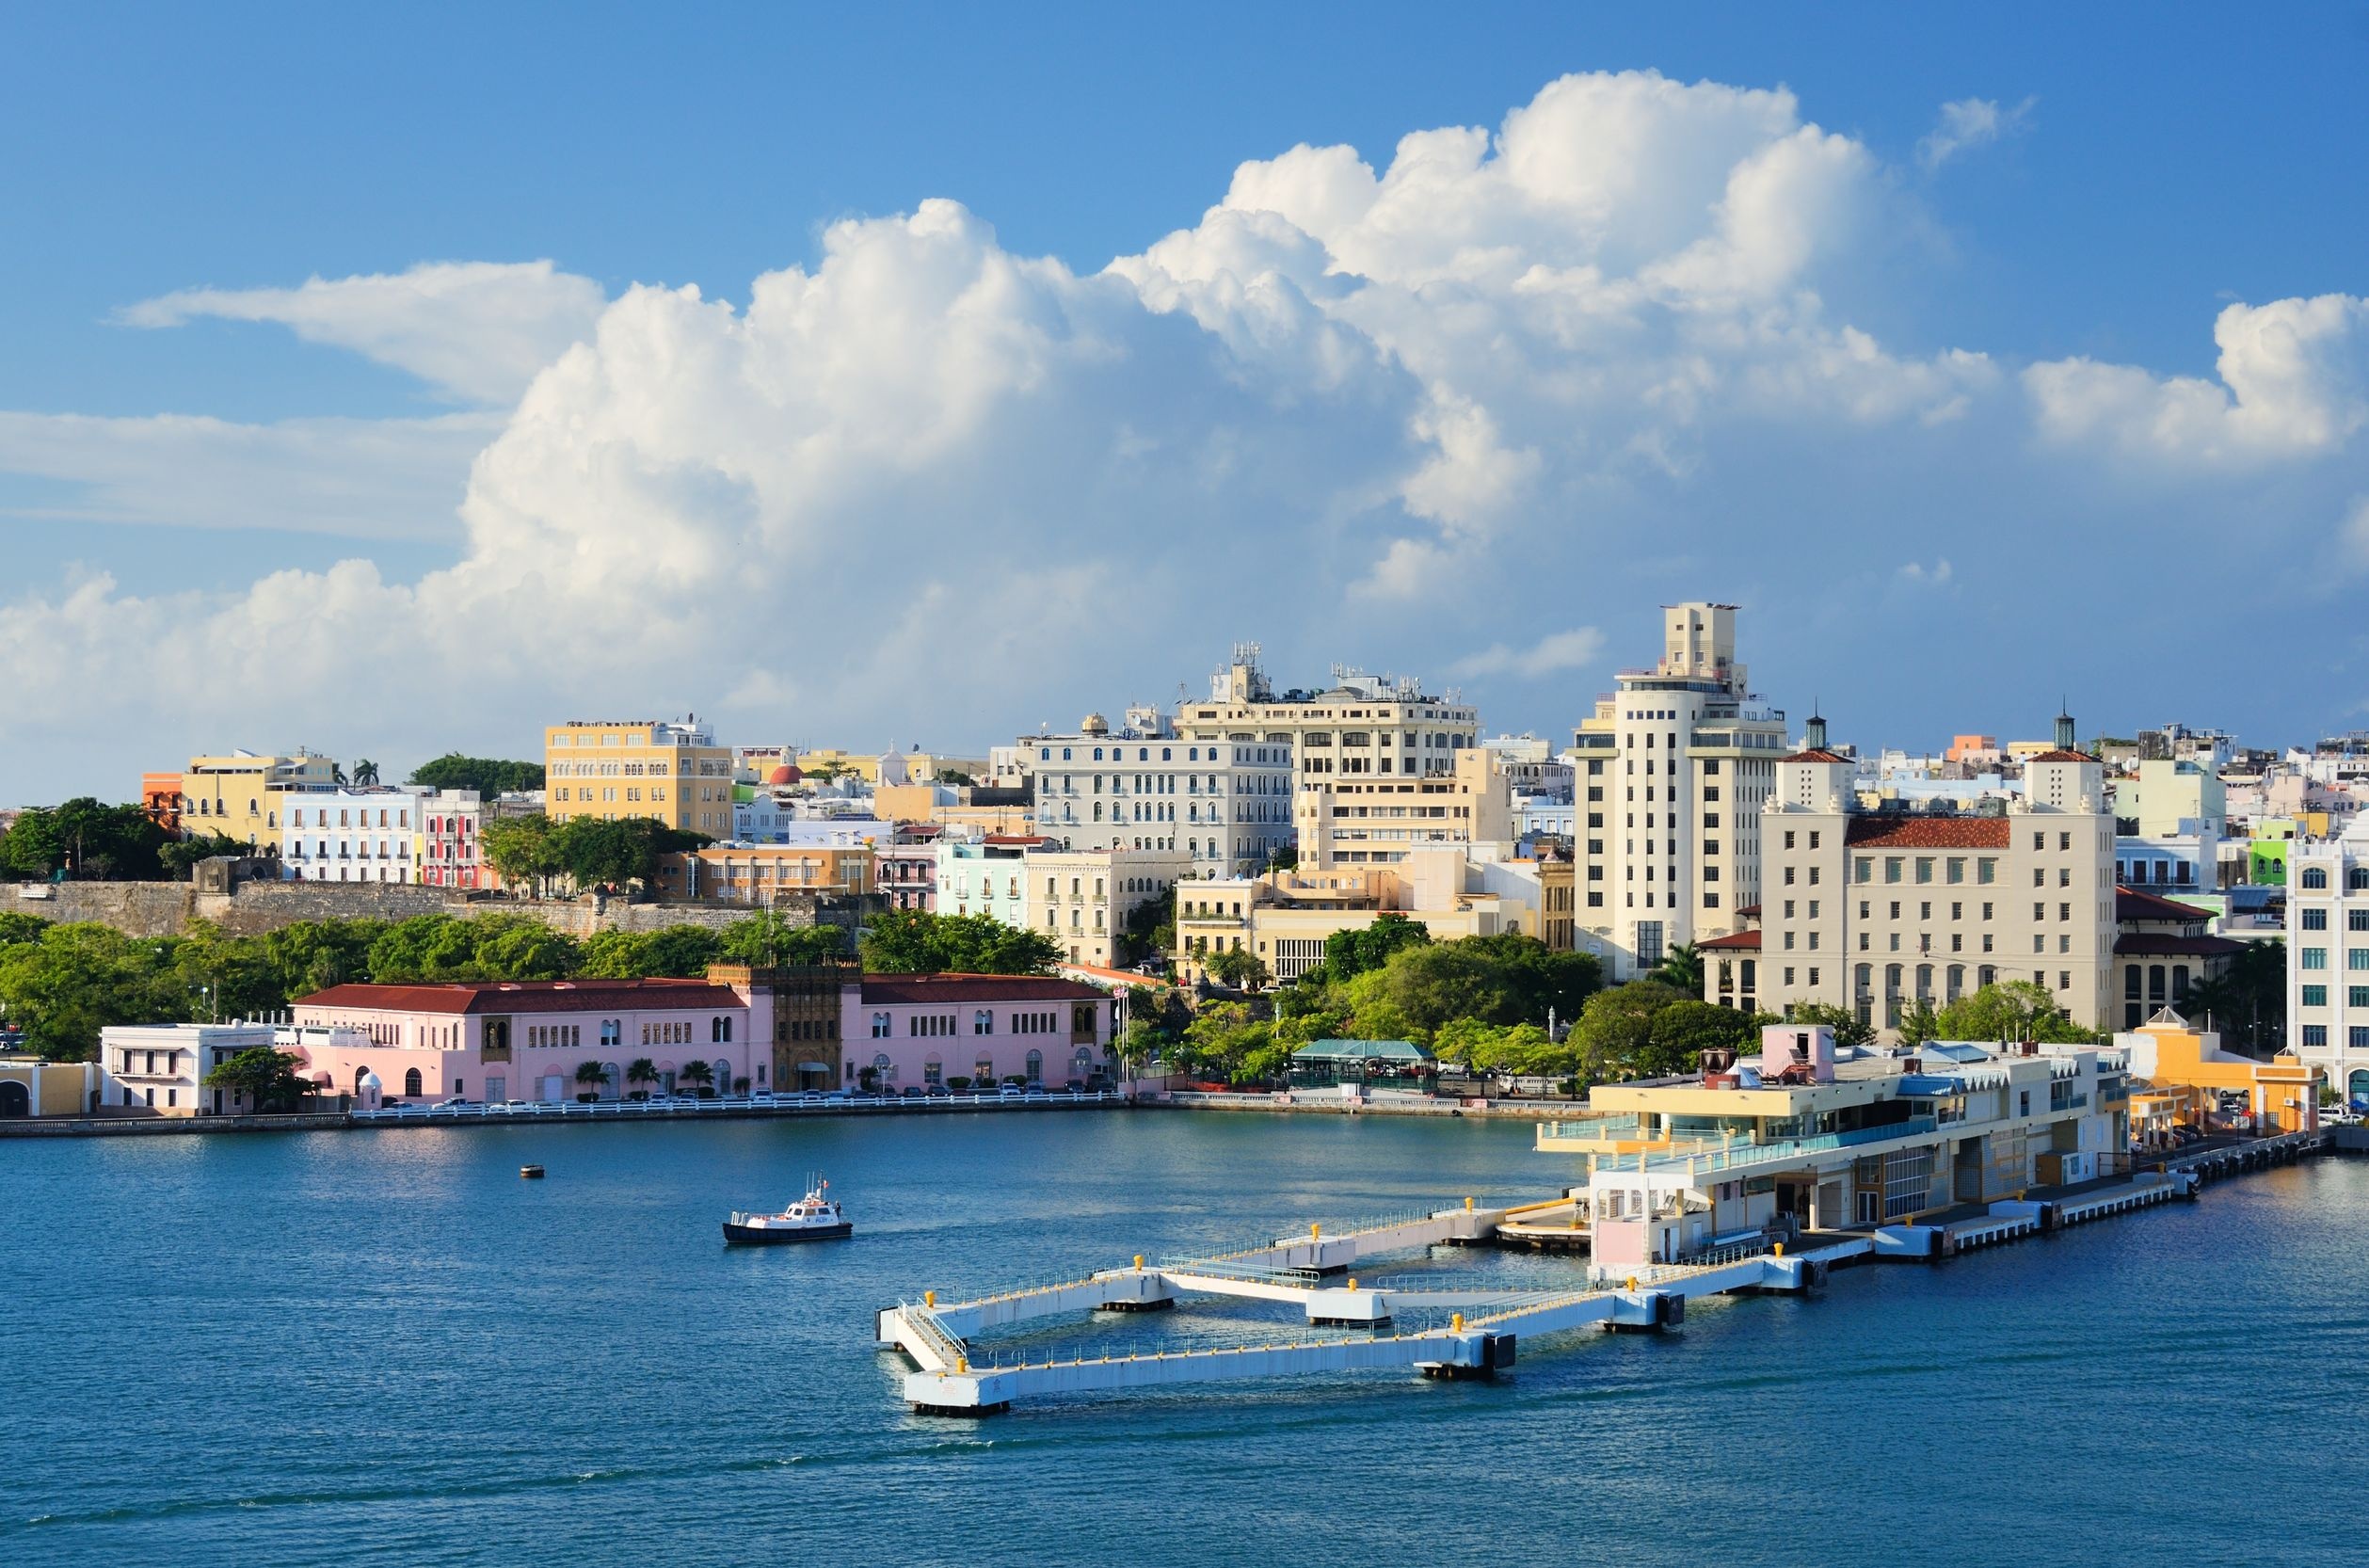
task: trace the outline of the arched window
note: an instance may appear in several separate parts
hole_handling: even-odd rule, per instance
[[[713,1065],[716,1093],[722,1095],[732,1092],[735,1076],[728,1059],[717,1059]]]
[[[423,1080],[420,1069],[412,1068],[407,1071],[405,1079],[405,1093],[407,1096],[420,1096],[423,1092]]]
[[[2304,888],[2313,890],[2323,890],[2328,888],[2329,882],[2326,869],[2314,866],[2306,868],[2302,872],[2301,885]]]
[[[928,1084],[936,1085],[941,1083],[944,1076],[942,1058],[934,1050],[925,1057],[923,1064],[923,1081]]]
[[[1042,1050],[1032,1049],[1026,1054],[1026,1076],[1031,1082],[1042,1081],[1043,1055]]]
[[[893,1081],[896,1075],[895,1064],[889,1056],[885,1053],[875,1054],[872,1066],[879,1080],[885,1083]]]

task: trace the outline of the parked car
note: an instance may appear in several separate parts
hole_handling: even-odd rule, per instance
[[[1013,1084],[1003,1084],[997,1092],[998,1097],[1004,1099],[1017,1099],[1023,1096],[1024,1091],[1020,1085]]]
[[[931,1084],[926,1086],[925,1091],[926,1096],[930,1098],[952,1098],[952,1091],[943,1084]]]

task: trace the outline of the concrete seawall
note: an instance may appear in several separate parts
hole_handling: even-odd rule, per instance
[[[1405,1116],[1533,1120],[1575,1119],[1580,1112],[1585,1101],[1546,1102],[1523,1100],[1469,1101],[1455,1099],[1385,1099],[1359,1102],[1334,1097],[1306,1097],[1255,1094],[1216,1094],[1178,1093],[1159,1098],[1141,1100],[1143,1105],[1174,1110],[1206,1110],[1246,1113]]]

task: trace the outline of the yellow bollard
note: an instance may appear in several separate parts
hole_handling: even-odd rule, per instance
[[[1773,1256],[1781,1259],[1785,1255],[1785,1243],[1778,1242],[1773,1245]]]
[[[1321,1223],[1311,1223],[1309,1227],[1311,1239],[1321,1239]]]
[[[966,1373],[969,1370],[967,1358],[958,1357],[955,1368],[956,1373]]]
[[[935,1291],[932,1289],[924,1291],[925,1304],[931,1308],[935,1308]]]
[[[1134,1255],[1133,1259],[1133,1267],[1140,1272],[1144,1267],[1144,1255]]]
[[[1635,1291],[1638,1287],[1638,1282],[1635,1276],[1627,1276],[1626,1285],[1626,1288],[1631,1291]]]
[[[1451,1313],[1451,1331],[1462,1331],[1465,1325],[1465,1318],[1461,1312]]]
[[[1353,1291],[1357,1288],[1357,1281],[1353,1276],[1347,1279],[1346,1284],[1346,1288]]]
[[[1475,1199],[1471,1196],[1467,1195],[1464,1201],[1464,1208],[1469,1212],[1475,1208]]]

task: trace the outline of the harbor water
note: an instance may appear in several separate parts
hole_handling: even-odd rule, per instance
[[[1423,1120],[1134,1112],[8,1142],[1,1144],[0,1564],[188,1564],[1193,1563],[1695,1563],[2329,1562],[2362,1560],[2369,1339],[2369,1161],[2326,1159],[2235,1179],[2177,1205],[1937,1265],[1854,1268],[1815,1296],[1694,1303],[1682,1333],[1525,1341],[1514,1370],[1493,1383],[1434,1383],[1395,1373],[1184,1387],[1051,1402],[973,1422],[914,1416],[897,1397],[905,1364],[870,1343],[873,1310],[933,1288],[948,1299],[1420,1204],[1537,1198],[1574,1177],[1570,1161],[1533,1153],[1529,1127]],[[1022,1342],[1031,1353],[1289,1334],[1287,1319],[1225,1304],[1051,1327]],[[794,1198],[809,1171],[826,1174],[858,1226],[852,1241],[777,1249],[724,1248],[722,1216]],[[1433,1266],[1551,1277],[1563,1259],[1460,1256]]]

